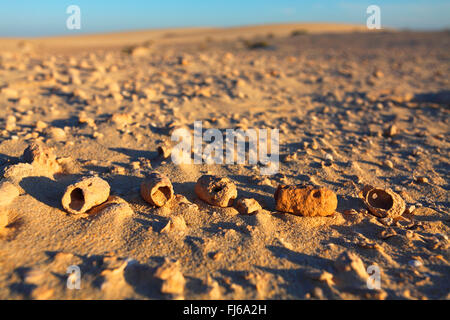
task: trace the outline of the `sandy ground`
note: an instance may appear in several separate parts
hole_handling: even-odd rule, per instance
[[[386,32],[364,33],[361,27],[320,25],[284,25],[241,28],[168,30],[31,40],[0,39],[0,166],[4,175],[21,193],[1,209],[9,222],[0,231],[0,299],[336,299],[450,299],[449,208],[449,104],[450,32]],[[178,165],[158,155],[157,147],[170,139],[170,129],[174,123],[192,128],[195,120],[202,120],[205,128],[275,128],[280,130],[280,171],[274,176],[261,176],[256,165]],[[275,211],[274,191],[279,184],[308,184],[327,187],[338,195],[337,211],[330,217],[303,217]],[[67,214],[60,203],[66,186],[85,175],[98,175],[111,185],[111,193],[127,201],[130,207],[82,215]],[[236,184],[239,196],[256,199],[264,208],[253,215],[239,214],[235,208],[212,207],[195,196],[194,184],[203,173],[228,177]],[[366,183],[399,192],[412,212],[397,221],[387,221],[369,214],[357,193]],[[168,175],[178,197],[160,209],[149,205],[139,196],[140,183],[152,169]],[[21,167],[23,149],[36,139],[53,148],[65,173],[53,174],[46,166]],[[364,280],[364,269],[375,264],[381,270],[381,289],[369,291]],[[67,267],[77,265],[81,271],[81,290],[67,289]],[[344,271],[337,262],[346,252],[355,254]]]

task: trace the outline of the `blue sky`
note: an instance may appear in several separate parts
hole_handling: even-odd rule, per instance
[[[59,0],[0,0],[0,37],[27,37],[60,35],[78,33],[90,33],[158,28],[204,26],[229,26],[270,23],[297,22],[338,22],[364,24],[367,18],[366,9],[369,5],[376,4],[381,8],[381,26],[414,29],[441,29],[450,27],[450,0],[393,0],[389,1],[383,0],[334,0],[220,0],[146,0],[73,0],[69,1]],[[66,25],[67,15],[66,8],[70,5],[78,5],[81,10],[81,30],[67,30]]]

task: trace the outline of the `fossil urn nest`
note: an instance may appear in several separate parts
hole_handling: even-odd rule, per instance
[[[169,179],[169,178],[157,171],[152,171],[147,177],[141,184],[140,192],[143,199],[147,202],[157,207],[161,207],[169,201],[174,197],[174,193],[172,184]]]
[[[318,188],[310,186],[297,186],[279,185],[274,195],[276,203],[276,210],[283,212],[292,213],[296,215],[309,216],[311,217],[316,216],[328,216],[333,214],[337,207],[337,197],[335,193],[329,189],[324,187]]]
[[[195,192],[198,197],[202,200],[206,202],[211,205],[221,207],[227,207],[233,204],[233,200],[237,198],[237,189],[235,185],[229,178],[210,175],[202,175],[198,180],[195,186]]]
[[[62,205],[67,212],[74,214],[84,213],[90,209],[105,202],[108,198],[110,193],[110,186],[106,181],[98,177],[86,177],[73,184],[68,186],[62,198]]]
[[[363,188],[359,194],[360,196],[371,213],[376,216],[382,218],[386,217],[395,218],[401,216],[405,212],[406,208],[405,202],[402,197],[398,194],[389,189],[376,188],[368,185]]]

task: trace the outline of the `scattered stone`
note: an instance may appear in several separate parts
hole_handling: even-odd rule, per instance
[[[217,300],[222,298],[221,288],[218,282],[213,279],[210,275],[208,275],[205,282],[207,287],[207,295],[208,299]]]
[[[117,92],[114,92],[109,95],[113,98],[114,102],[115,100],[118,104],[119,103],[124,99],[122,94],[121,94]]]
[[[170,146],[165,144],[166,145],[162,145],[157,148],[157,151],[160,157],[164,158],[162,159],[166,159],[171,156],[172,148]]]
[[[416,211],[416,206],[414,205],[410,205],[412,206],[407,207],[405,211],[405,213],[410,214],[414,214],[415,209]]]
[[[334,159],[332,155],[328,153],[326,153],[325,158],[325,160],[332,162]]]
[[[414,260],[411,260],[407,263],[411,266],[415,268],[417,268],[423,266],[423,262],[417,259],[412,259]]]
[[[167,224],[161,231],[161,233],[174,233],[172,232],[182,233],[186,231],[187,230],[187,226],[185,221],[183,217],[181,216],[172,216]]]
[[[134,57],[144,57],[149,55],[150,53],[150,49],[146,47],[140,46],[138,46],[131,49],[131,55]]]
[[[117,196],[109,196],[107,200],[103,203],[99,205],[94,207],[87,212],[90,215],[98,215],[102,214],[114,216],[118,216],[122,217],[131,216],[134,212],[130,205],[123,199]]]
[[[195,186],[195,192],[198,197],[202,200],[213,206],[226,207],[230,206],[237,197],[237,189],[234,183],[229,179],[225,177],[221,177],[209,175],[202,175],[198,180]]]
[[[335,276],[336,282],[341,288],[346,289],[361,289],[366,288],[367,284],[367,280],[369,276],[364,265],[362,261],[356,254],[349,251],[344,251],[337,259],[335,263],[335,267],[338,271]]]
[[[27,106],[31,104],[31,100],[27,97],[20,97],[18,101],[18,104],[21,106]]]
[[[122,127],[132,122],[132,118],[130,114],[124,113],[114,113],[111,117],[110,119],[111,121],[112,122],[118,126]]]
[[[141,166],[140,162],[138,161],[133,161],[132,163],[131,161],[131,165],[130,163],[132,169],[135,170],[139,170]]]
[[[16,129],[16,117],[12,116],[14,115],[10,115],[6,118],[6,122],[5,129],[8,131],[12,131]]]
[[[17,90],[10,88],[6,87],[1,89],[1,94],[5,96],[8,99],[18,99],[19,95]]]
[[[38,167],[28,163],[18,163],[20,164],[11,165],[6,167],[3,174],[4,178],[16,185],[18,185],[23,178],[35,176],[43,176],[50,177],[54,174],[45,167]]]
[[[345,215],[354,216],[358,215],[358,211],[357,211],[354,209],[346,209],[348,210],[344,210],[343,212]]]
[[[421,184],[427,184],[429,183],[429,179],[427,177],[421,176],[422,177],[418,177],[414,180],[418,183]]]
[[[286,162],[291,162],[297,160],[298,160],[298,155],[297,153],[293,153],[288,155],[287,155],[284,160]]]
[[[384,230],[380,233],[380,237],[383,239],[387,239],[396,235],[397,235],[397,233],[394,228],[389,228]]]
[[[163,265],[157,269],[154,275],[155,277],[160,279],[163,281],[161,289],[161,293],[168,294],[179,295],[183,294],[184,289],[186,281],[180,269],[180,265],[178,261],[169,260],[167,257]]]
[[[381,218],[377,220],[380,221],[383,225],[387,226],[391,226],[394,222],[393,218],[389,217],[383,217],[385,218]]]
[[[64,141],[66,138],[66,134],[64,130],[60,128],[54,127],[50,127],[46,129],[46,134],[51,138],[57,141]]]
[[[80,165],[77,161],[70,157],[63,157],[65,158],[60,158],[56,159],[56,161],[59,165],[61,169],[60,173],[69,174],[75,174],[79,173],[83,170],[82,169]]]
[[[98,177],[86,177],[67,187],[61,201],[64,208],[68,213],[77,214],[84,213],[90,209],[105,202],[108,198],[110,193],[110,186],[106,181]]]
[[[321,281],[326,282],[328,286],[332,286],[335,284],[333,280],[333,276],[334,277],[332,273],[325,271],[311,271],[313,272],[309,272],[308,275],[311,279]]]
[[[54,289],[49,288],[45,286],[41,286],[43,287],[38,287],[33,289],[31,293],[31,297],[35,300],[51,300],[53,295],[54,295]]]
[[[154,89],[148,88],[146,88],[142,90],[142,94],[144,95],[146,99],[152,100],[156,98],[158,94],[156,90]]]
[[[262,209],[261,205],[254,199],[250,198],[240,198],[237,200],[235,205],[240,214],[248,214],[246,215],[252,214]]]
[[[141,195],[145,201],[155,206],[161,207],[173,198],[174,194],[173,187],[168,177],[156,171],[152,171],[146,179],[142,182],[140,190]]]
[[[62,169],[60,165],[56,160],[56,156],[53,151],[53,149],[49,148],[41,143],[37,142],[33,142],[25,149],[22,155],[22,161],[32,164],[34,166],[38,167],[40,166],[45,167],[51,172],[57,173],[61,171]]]
[[[384,73],[382,71],[378,70],[376,70],[375,72],[374,70],[373,76],[376,78],[382,78],[384,77]]]
[[[5,227],[10,223],[9,218],[9,212],[0,208],[0,229],[4,228]]]
[[[317,188],[310,186],[295,186],[279,185],[274,195],[276,203],[276,210],[283,212],[286,212],[304,216],[328,216],[333,214],[337,207],[337,197],[334,192],[326,188]]]
[[[47,123],[46,123],[43,121],[40,120],[36,122],[35,127],[37,131],[42,131],[48,127]]]
[[[386,137],[393,137],[399,133],[399,130],[396,125],[391,125],[386,129],[384,130],[383,135]]]
[[[388,160],[385,160],[383,164],[385,167],[392,169],[394,168],[394,163],[393,165],[392,161]]]
[[[93,133],[93,138],[98,139],[100,139],[104,137],[104,134],[100,133],[96,131],[96,132]]]
[[[95,120],[86,116],[87,115],[83,114],[78,116],[78,122],[81,124],[85,124],[90,127],[96,127],[95,122]]]
[[[5,181],[5,180],[0,182],[0,208],[3,207],[10,205],[15,198],[19,196],[19,190],[15,185],[8,181]]]
[[[112,82],[110,83],[109,83],[107,87],[110,92],[116,92],[120,93],[121,89],[120,85],[116,82]]]
[[[189,61],[184,57],[180,56],[179,58],[178,56],[178,64],[181,65],[185,66],[189,64]]]

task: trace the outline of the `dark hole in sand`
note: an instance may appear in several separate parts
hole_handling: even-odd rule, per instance
[[[393,201],[392,197],[388,194],[382,191],[374,191],[374,192],[370,194],[368,198],[369,200],[370,205],[374,207],[379,208],[386,210],[390,209],[393,205]]]
[[[213,190],[214,193],[217,193],[223,190],[223,187],[219,186],[218,187],[214,187]]]
[[[83,192],[80,188],[76,188],[71,192],[70,196],[71,196],[70,208],[77,211],[81,209],[83,206],[85,202],[85,200]]]
[[[321,196],[321,192],[320,191],[316,191],[313,193],[313,197],[316,198],[320,198]]]

